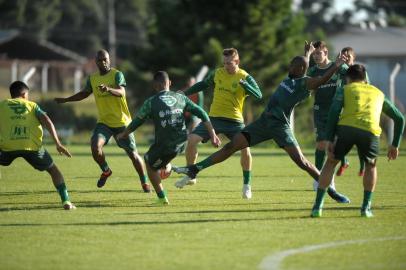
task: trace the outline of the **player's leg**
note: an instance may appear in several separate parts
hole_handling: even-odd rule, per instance
[[[325,140],[316,141],[315,159],[315,165],[316,167],[320,172],[323,167],[325,161],[326,153],[325,149],[326,145],[326,141]],[[316,190],[317,190],[318,184],[317,179],[314,179],[313,184],[313,189]]]
[[[340,161],[341,163],[339,168],[336,173],[337,176],[341,176],[344,172],[349,166],[349,162],[347,158],[346,157],[345,155]]]
[[[120,148],[124,149],[127,155],[130,159],[138,175],[140,180],[141,186],[144,192],[149,193],[150,191],[150,187],[148,183],[148,181],[145,170],[145,165],[143,159],[138,153],[137,151],[135,139],[133,134],[131,133],[127,138],[123,139],[117,140],[116,135],[121,132],[126,128],[124,127],[120,127],[122,128],[115,128],[114,131],[114,139],[116,140],[117,144]]]
[[[162,184],[159,172],[159,171],[160,170],[152,168],[148,163],[146,165],[148,176],[153,186],[158,198],[158,204],[164,205],[168,205],[169,204],[169,200],[168,200]]]
[[[359,161],[359,166],[360,164],[358,175],[359,176],[363,177],[365,172],[365,161],[364,161],[362,156],[360,152],[358,146],[357,148],[357,153]]]
[[[251,180],[252,161],[252,157],[249,146],[245,148],[241,150],[241,157],[240,161],[243,172],[243,180],[242,197],[246,199],[252,199]]]
[[[60,196],[63,207],[66,210],[71,210],[77,208],[71,203],[65,182],[63,176],[58,168],[54,163],[49,153],[42,147],[42,148],[37,151],[28,151],[21,155],[28,163],[36,169],[40,171],[46,171],[50,174],[53,183]]]
[[[98,165],[102,171],[102,173],[97,183],[97,187],[101,188],[104,186],[109,176],[111,176],[112,172],[108,164],[107,164],[103,150],[103,147],[108,141],[113,134],[113,132],[106,126],[102,124],[98,123],[95,128],[93,134],[91,138],[91,149],[93,158]]]

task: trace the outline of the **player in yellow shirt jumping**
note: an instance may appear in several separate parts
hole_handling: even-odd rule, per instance
[[[108,143],[109,139],[113,136],[117,142],[118,146],[124,149],[131,160],[140,178],[141,185],[144,192],[150,192],[150,187],[147,181],[143,159],[137,154],[135,139],[132,133],[128,138],[117,140],[116,136],[125,129],[132,119],[127,104],[125,90],[126,82],[123,74],[118,70],[110,67],[110,61],[108,51],[101,50],[97,52],[95,61],[99,71],[91,75],[88,79],[85,88],[81,91],[67,98],[55,98],[56,103],[61,103],[79,101],[85,99],[93,93],[98,111],[98,122],[94,130],[91,140],[91,147],[93,158],[103,171],[97,184],[99,188],[103,187],[108,177],[113,173],[106,161],[103,151],[103,146]]]
[[[244,70],[238,67],[240,62],[238,51],[234,48],[223,49],[223,57],[224,67],[218,68],[209,74],[207,78],[202,81],[197,83],[184,92],[188,95],[212,88],[214,89],[213,98],[209,114],[212,124],[217,134],[222,133],[227,136],[230,140],[244,128],[243,107],[245,98],[249,95],[259,99],[263,97],[260,89],[252,76],[251,76]],[[189,136],[186,151],[187,166],[195,164],[198,156],[197,148],[197,144],[201,142],[205,142],[209,139],[209,135],[203,124],[199,124]],[[250,183],[251,177],[252,158],[249,147],[241,149],[241,164],[243,171],[243,185],[242,194],[243,198],[250,199],[252,196]],[[189,179],[186,177],[174,183],[176,187],[182,188],[186,185],[192,185],[196,183],[196,179]]]
[[[7,99],[0,102],[0,165],[5,166],[9,166],[16,158],[21,157],[25,159],[31,166],[40,171],[46,170],[51,176],[53,183],[59,194],[65,210],[71,210],[76,208],[70,201],[67,189],[62,175],[58,168],[54,163],[51,156],[42,145],[43,126],[48,130],[56,145],[56,148],[59,153],[71,157],[70,153],[60,142],[53,123],[47,115],[36,103],[29,101],[29,88],[24,82],[18,81],[14,81],[10,86],[11,99]]]

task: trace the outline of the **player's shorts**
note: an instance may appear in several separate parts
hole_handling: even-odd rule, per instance
[[[53,160],[52,158],[45,148],[41,147],[38,151],[29,151],[25,150],[13,151],[0,151],[0,165],[5,166],[9,166],[16,158],[21,157],[25,159],[31,166],[40,171],[46,170],[53,166]]]
[[[214,129],[217,134],[224,134],[227,138],[231,140],[234,136],[235,135],[241,132],[245,126],[244,123],[239,122],[231,120],[229,120],[225,118],[214,117],[210,117],[210,120],[212,125]],[[192,132],[192,134],[195,134],[203,138],[202,142],[207,142],[210,138],[210,136],[203,122],[201,122]]]
[[[297,141],[288,123],[286,123],[276,118],[262,114],[260,118],[250,124],[242,130],[243,135],[245,136],[249,144],[249,146],[253,146],[265,141],[273,139],[277,144],[281,148],[288,146],[298,146]]]
[[[340,160],[349,152],[354,145],[357,146],[360,159],[370,164],[375,164],[376,159],[379,153],[379,136],[376,136],[370,132],[358,128],[347,126],[343,126],[339,125],[337,128],[337,140],[335,145],[334,154],[335,159]]]
[[[323,108],[318,105],[314,105],[314,110],[313,117],[315,130],[316,136],[316,140],[317,142],[322,141],[326,141],[327,139],[327,125],[329,109]]]
[[[166,167],[166,165],[180,153],[183,152],[183,151],[185,147],[185,143],[183,143],[171,148],[164,148],[156,145],[156,144],[152,145],[148,151],[144,156],[144,159],[147,164],[154,170],[158,170],[162,168]]]
[[[124,131],[126,127],[125,126],[114,128],[113,128],[101,123],[97,123],[92,135],[91,140],[91,144],[96,144],[99,138],[103,138],[104,142],[105,141],[104,145],[106,145],[109,141],[112,136],[113,136],[116,141],[118,146],[121,148],[123,148],[126,152],[131,153],[135,151],[136,151],[136,144],[135,139],[133,133],[129,134],[128,138],[124,139],[117,140],[116,135]]]

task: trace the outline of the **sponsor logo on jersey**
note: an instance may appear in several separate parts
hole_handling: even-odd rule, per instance
[[[175,99],[173,96],[165,95],[161,95],[163,96],[159,96],[159,97],[166,105],[171,107],[177,103],[176,97]]]
[[[286,90],[290,93],[293,93],[294,92],[294,88],[293,90],[290,86],[285,83],[285,81],[282,81],[282,84],[281,82],[280,87],[284,88]]]
[[[9,103],[8,105],[10,109],[14,111],[14,113],[19,115],[24,114],[27,110],[26,106],[23,104],[17,104]]]

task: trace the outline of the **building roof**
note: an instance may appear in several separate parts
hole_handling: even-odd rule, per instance
[[[48,41],[31,39],[22,35],[17,31],[0,31],[0,58],[12,59],[27,60],[54,61],[67,61],[80,63],[82,64],[86,62],[86,58],[81,56],[78,54]]]
[[[343,31],[329,37],[329,41],[333,45],[335,53],[338,53],[340,49],[349,46],[355,50],[357,57],[387,57],[406,56],[406,28],[386,27],[387,28],[378,27],[373,30],[371,29],[362,29],[358,27],[349,27]]]

